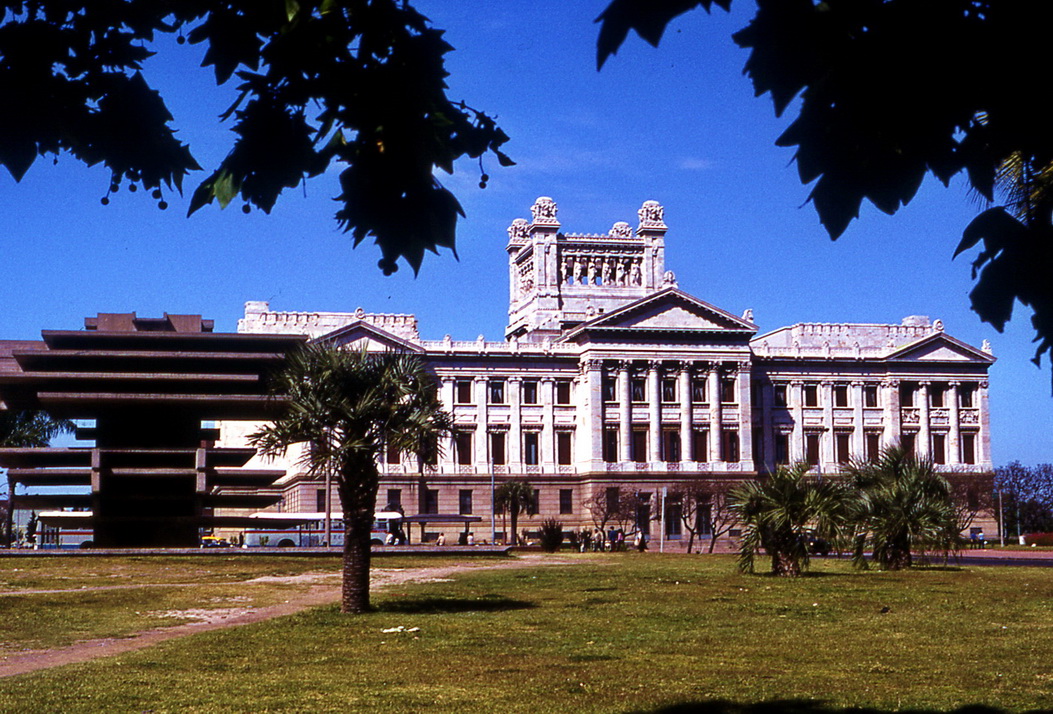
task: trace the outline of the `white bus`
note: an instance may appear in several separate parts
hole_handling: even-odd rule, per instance
[[[320,547],[325,545],[325,512],[257,512],[249,517],[260,520],[260,527],[248,527],[244,532],[244,545],[251,547]],[[371,544],[382,545],[388,542],[389,535],[399,533],[404,515],[396,511],[377,511],[371,531]],[[344,529],[341,514],[331,514],[331,546],[343,546]]]

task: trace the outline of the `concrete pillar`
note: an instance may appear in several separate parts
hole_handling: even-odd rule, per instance
[[[775,442],[773,413],[774,405],[774,383],[765,383],[762,388],[761,397],[762,429],[764,464],[754,464],[755,469],[760,470],[764,469],[773,470],[775,462]]]
[[[691,461],[695,460],[693,452],[692,425],[691,378],[690,363],[681,362],[678,366],[678,384],[680,415],[680,427],[681,457],[682,461]]]
[[[751,372],[749,362],[742,361],[736,365],[736,392],[738,400],[739,418],[738,426],[739,438],[740,463],[743,470],[754,470],[752,441],[753,435],[751,385]]]
[[[926,381],[922,381],[919,385],[918,403],[919,421],[919,429],[916,441],[916,452],[919,457],[929,457],[931,453],[930,406],[930,382]]]
[[[506,460],[511,473],[522,473],[521,433],[522,417],[522,379],[518,376],[508,378],[506,398],[510,405],[510,417],[509,428],[506,438],[505,450]]]
[[[836,463],[834,449],[835,438],[834,433],[834,408],[833,383],[829,380],[823,380],[820,387],[820,402],[823,414],[823,433],[821,439],[820,461],[821,467],[824,471],[829,471],[829,465]]]
[[[853,430],[850,442],[850,456],[855,459],[863,459],[865,448],[864,425],[864,383],[860,381],[852,381],[850,388],[850,401],[853,411]]]
[[[456,472],[456,459],[453,433],[442,438],[441,451],[438,464],[441,472],[446,473]],[[453,377],[444,376],[442,380],[441,397],[445,408],[450,414],[454,414],[455,392],[455,381]]]
[[[602,361],[593,359],[585,362],[585,377],[584,384],[586,393],[588,420],[588,428],[579,432],[576,436],[579,443],[587,443],[587,452],[589,461],[602,462],[603,409],[603,380]],[[581,410],[583,401],[579,398],[578,405]],[[580,447],[579,453],[585,451],[585,447]]]
[[[555,453],[554,404],[555,400],[554,389],[554,379],[550,377],[542,377],[540,385],[540,398],[543,410],[542,415],[542,431],[539,437],[540,443],[540,461],[542,473],[555,473]]]
[[[474,470],[478,470],[481,465],[486,465],[488,461],[489,446],[486,442],[487,438],[488,412],[488,396],[487,392],[488,382],[487,377],[475,377],[474,388],[477,411],[476,427],[473,437]]]
[[[661,415],[660,362],[651,360],[648,364],[647,380],[648,400],[648,461],[653,463],[661,461],[661,442],[662,430]]]
[[[722,412],[720,382],[720,370],[718,364],[710,364],[707,378],[710,409],[710,462],[722,462],[721,448],[722,428]]]
[[[959,421],[960,415],[959,392],[960,381],[951,381],[948,386],[947,398],[949,402],[949,429],[946,450],[947,464],[956,465],[961,463],[960,442],[960,425]]]
[[[899,389],[900,383],[898,379],[887,379],[882,382],[881,387],[884,397],[882,401],[883,405],[884,436],[883,441],[884,448],[899,445],[901,437],[901,414]]]
[[[790,460],[791,464],[804,461],[805,455],[804,410],[803,403],[803,380],[793,380],[790,384],[789,402],[793,417],[794,427],[790,441]]]
[[[630,365],[629,361],[623,361],[618,364],[618,386],[617,384],[619,403],[619,428],[618,461],[625,462],[630,460],[630,451],[632,416],[632,408],[630,382],[631,378]]]
[[[989,386],[988,379],[983,379],[978,386],[978,402],[980,427],[976,438],[976,464],[988,469],[992,467],[990,443]]]

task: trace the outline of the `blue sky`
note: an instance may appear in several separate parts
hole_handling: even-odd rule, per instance
[[[734,14],[693,12],[674,22],[657,50],[633,36],[599,74],[595,68],[596,18],[606,0],[515,2],[428,0],[416,3],[457,49],[448,56],[450,96],[495,115],[512,140],[505,148],[519,165],[505,170],[488,158],[489,187],[480,191],[478,164],[465,161],[441,180],[457,194],[468,215],[458,228],[458,261],[448,252],[428,256],[417,279],[406,265],[387,278],[376,267],[380,252],[365,243],[356,250],[334,222],[335,171],[286,194],[270,216],[208,207],[186,219],[188,196],[204,175],[192,176],[186,196],[166,196],[167,212],[144,194],[119,193],[100,206],[110,178],[104,169],[83,167],[70,159],[40,160],[20,184],[0,172],[0,306],[0,339],[36,339],[42,329],[77,329],[96,312],[199,313],[216,320],[217,330],[233,331],[246,300],[269,300],[273,309],[415,313],[424,338],[500,339],[507,317],[506,227],[542,194],[555,198],[564,231],[605,233],[616,220],[632,222],[642,201],[655,198],[666,207],[668,265],[684,290],[738,315],[750,307],[763,332],[796,322],[894,322],[911,313],[943,319],[948,333],[975,345],[989,338],[999,360],[990,372],[994,461],[1052,462],[1053,405],[1049,367],[1035,368],[1028,312],[1019,308],[1005,335],[982,323],[969,308],[970,256],[950,260],[963,228],[980,206],[960,181],[946,188],[930,178],[910,205],[891,218],[868,206],[836,244],[826,236],[791,163],[793,152],[773,146],[788,120],[775,118],[768,98],[756,98],[741,70],[747,56],[729,38],[748,21],[752,3],[739,2]],[[201,50],[172,43],[146,69],[147,77],[163,92],[181,135],[203,166],[212,167],[230,147],[230,132],[215,119],[231,102],[232,88],[215,89],[208,73],[197,69]]]

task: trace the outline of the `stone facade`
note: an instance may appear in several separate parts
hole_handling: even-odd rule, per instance
[[[592,527],[592,509],[615,489],[638,495],[644,512],[659,513],[659,493],[673,493],[687,480],[708,479],[725,484],[769,472],[779,464],[807,460],[818,473],[835,474],[848,459],[872,456],[885,445],[906,441],[947,471],[975,477],[991,471],[987,370],[994,360],[987,345],[980,350],[945,334],[942,322],[912,315],[897,325],[801,323],[759,335],[751,309],[738,316],[682,292],[665,265],[665,225],[662,206],[652,200],[642,204],[636,229],[619,221],[605,234],[561,233],[555,202],[543,196],[532,206],[532,219],[516,219],[508,229],[509,319],[505,341],[422,340],[412,315],[271,312],[266,302],[248,302],[239,332],[289,332],[330,339],[349,346],[413,351],[428,361],[440,381],[442,400],[457,424],[437,463],[419,468],[413,459],[384,458],[378,506],[400,505],[406,512],[468,514],[484,519],[472,527],[478,542],[491,539],[491,485],[510,478],[526,478],[537,491],[537,514],[521,518],[521,529],[533,532],[544,518],[559,518],[566,528]],[[286,510],[319,511],[325,497],[320,484],[297,476],[294,467],[286,483]],[[653,521],[644,527],[675,544],[681,535],[674,501],[667,501],[662,535]],[[224,437],[237,442],[246,427],[231,424]],[[492,526],[500,539],[503,528],[499,515]]]

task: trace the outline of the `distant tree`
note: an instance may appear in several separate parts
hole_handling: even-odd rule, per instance
[[[387,447],[410,453],[422,442],[421,434],[442,435],[449,430],[450,416],[442,410],[434,377],[416,356],[393,352],[371,353],[322,344],[310,344],[289,356],[284,370],[274,379],[273,390],[286,404],[275,420],[251,436],[250,443],[266,456],[283,455],[292,444],[307,443],[312,447],[303,450],[302,465],[312,476],[332,472],[340,499],[344,524],[343,571],[341,611],[359,613],[369,610],[370,535],[375,513],[379,480],[378,459]]]
[[[64,433],[72,433],[75,429],[75,424],[71,420],[54,418],[44,411],[22,410],[1,410],[0,415],[0,448],[47,447],[53,438]],[[0,543],[9,547],[12,543],[14,509],[12,505],[15,484],[8,479],[7,484],[7,501],[0,505],[0,523],[2,527],[0,534]]]
[[[803,463],[788,467],[781,466],[767,477],[743,483],[730,493],[732,508],[743,528],[738,567],[745,572],[754,572],[755,557],[763,550],[771,559],[771,573],[782,576],[798,577],[809,564],[808,534],[810,530],[829,540],[838,540],[848,523],[848,492],[839,480],[808,477],[808,465]]]
[[[853,561],[857,566],[866,567],[866,552],[871,550],[873,560],[883,570],[898,570],[913,565],[913,553],[957,551],[960,546],[959,512],[954,507],[950,482],[937,472],[931,460],[918,457],[901,446],[885,448],[875,462],[860,461],[851,463],[846,470],[856,494],[852,516],[858,535]]]
[[[220,86],[237,77],[237,99],[221,116],[235,135],[232,149],[192,194],[190,213],[215,200],[223,207],[236,200],[269,213],[281,192],[340,165],[337,223],[352,234],[355,245],[372,236],[381,249],[383,272],[394,272],[401,256],[417,271],[426,249],[453,248],[456,219],[464,213],[455,197],[434,178],[438,170],[451,174],[456,159],[493,153],[501,166],[513,163],[500,149],[508,138],[488,115],[446,97],[444,57],[452,48],[437,30],[405,0],[123,0],[117,3],[94,0],[18,0],[0,4],[0,92],[6,107],[0,114],[0,163],[19,181],[39,156],[67,154],[88,165],[103,164],[110,170],[110,191],[145,189],[166,209],[162,190],[182,190],[183,178],[200,167],[187,146],[178,140],[166,102],[141,73],[144,60],[161,51],[158,36],[174,35],[178,43],[201,44],[205,49],[202,66],[211,68]]]
[[[589,512],[592,522],[599,531],[605,533],[609,523],[620,521],[623,502],[623,493],[619,487],[613,491],[601,490],[596,492],[594,496],[584,500],[582,505]]]
[[[1053,531],[1053,464],[1041,464],[1034,466],[1025,466],[1016,460],[1006,465],[996,468],[994,476],[994,488],[1001,493],[1003,499],[999,513],[1000,518],[1004,517],[1003,531],[1008,534],[1013,533],[1018,536],[1028,533]]]
[[[889,215],[910,202],[928,173],[945,184],[962,171],[972,189],[990,203],[1000,194],[1005,203],[982,211],[965,229],[955,255],[984,243],[972,266],[977,283],[971,295],[973,309],[1000,332],[1011,316],[1015,299],[1032,309],[1038,345],[1034,361],[1053,348],[1053,137],[1048,104],[1030,68],[1046,66],[1045,48],[1053,26],[1053,4],[1021,0],[886,0],[878,2],[790,0],[756,0],[757,12],[748,26],[733,35],[736,44],[751,51],[745,67],[757,95],[770,94],[777,116],[793,106],[798,114],[775,144],[796,149],[795,159],[802,183],[814,183],[809,198],[832,239],[838,238],[857,215],[864,198]],[[656,47],[671,19],[692,9],[730,8],[731,0],[612,0],[599,18],[598,65],[619,49],[631,29]]]
[[[512,479],[504,482],[497,487],[494,495],[495,506],[499,511],[508,513],[511,523],[511,537],[510,542],[513,546],[519,543],[518,526],[519,514],[531,512],[534,504],[534,489],[528,482],[517,479]],[[510,540],[506,536],[506,541]]]
[[[989,474],[978,476],[971,474],[950,473],[945,476],[949,484],[951,500],[957,532],[962,533],[968,531],[980,513],[992,513],[994,505],[993,496],[993,475]],[[995,534],[984,534],[987,541],[993,538]]]
[[[692,552],[696,538],[706,532],[710,535],[708,552],[713,553],[717,539],[728,533],[738,522],[738,518],[731,506],[729,495],[733,487],[730,482],[699,478],[683,483],[672,495],[679,497],[681,505],[681,518],[684,528],[689,534],[687,553]]]

